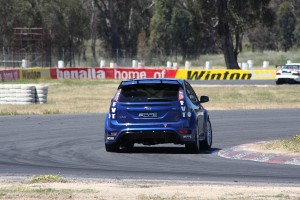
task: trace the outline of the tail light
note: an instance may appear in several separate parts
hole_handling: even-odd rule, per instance
[[[178,131],[180,132],[178,133],[183,134],[189,134],[191,132],[189,130],[183,129]]]
[[[281,75],[281,72],[276,72],[276,75]]]
[[[121,91],[121,89],[119,89],[115,95],[113,99],[113,102],[118,102],[120,97]]]
[[[292,75],[300,76],[300,72],[293,72]]]
[[[184,92],[182,88],[180,88],[179,91],[178,95],[178,99],[179,101],[183,101],[184,99]]]

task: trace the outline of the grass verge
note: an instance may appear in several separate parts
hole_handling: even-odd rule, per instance
[[[284,152],[299,153],[300,153],[300,134],[298,134],[294,136],[294,137],[286,139],[281,140],[277,140],[270,142],[267,143],[262,146],[265,150],[272,150]]]
[[[28,80],[21,83],[26,83],[47,84],[49,88],[48,91],[48,104],[26,105],[0,105],[0,115],[17,115],[40,114],[55,114],[88,113],[93,113],[108,112],[110,104],[120,81],[116,80],[107,81],[103,80]],[[208,95],[211,101],[203,105],[209,110],[221,110],[244,109],[284,109],[288,108],[295,109],[300,109],[300,102],[298,96],[294,94],[300,94],[300,85],[262,86],[241,86],[237,85],[231,86],[215,86],[195,85],[194,88],[198,95]]]

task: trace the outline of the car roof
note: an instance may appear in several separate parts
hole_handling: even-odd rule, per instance
[[[119,88],[130,85],[143,84],[176,84],[174,85],[178,84],[182,86],[184,85],[184,81],[183,79],[169,78],[145,78],[143,79],[132,79],[123,81],[120,83]]]
[[[285,66],[296,65],[300,65],[300,63],[287,63],[289,64],[285,64]]]

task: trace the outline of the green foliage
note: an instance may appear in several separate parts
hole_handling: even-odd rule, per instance
[[[178,54],[179,52],[185,58],[186,58],[191,55],[190,53],[187,55],[186,49],[197,49],[197,46],[203,46],[201,45],[194,45],[198,43],[196,43],[195,31],[193,27],[193,24],[192,17],[189,13],[182,9],[178,8],[175,7],[172,12],[171,21],[171,34],[170,34],[172,38],[173,44],[172,48],[179,50]]]
[[[300,134],[296,135],[295,135],[293,139],[297,142],[298,142],[300,146]]]
[[[298,23],[295,28],[295,30],[293,34],[294,34],[294,38],[295,38],[294,44],[296,47],[300,47],[300,23]]]
[[[44,115],[49,114],[63,114],[58,110],[44,110],[43,113]]]
[[[47,0],[38,0],[40,1],[26,0],[21,1],[15,0],[6,1],[4,0],[0,0],[0,35],[1,33],[0,42],[0,47],[4,46],[13,47],[13,42],[12,35],[13,28],[46,28],[49,32],[49,42],[48,46],[50,46],[54,49],[61,49],[63,48],[67,51],[78,52],[84,41],[87,37],[89,32],[89,22],[90,14],[86,8],[82,5],[82,1],[78,0],[71,0],[65,1],[55,0],[51,1]],[[68,62],[74,63],[74,55],[65,55],[65,61]],[[28,51],[25,46],[21,51]],[[62,59],[62,52],[60,55],[56,55]],[[20,52],[20,49],[16,50]]]
[[[16,27],[24,27],[32,25],[32,19],[31,14],[29,11],[31,7],[29,1],[27,0],[22,1],[14,0],[7,1],[5,0],[0,0],[0,36],[1,34],[0,41],[0,46],[11,46],[12,42],[12,36],[13,28]]]
[[[250,32],[248,34],[248,38],[250,43],[251,49],[253,52],[259,50],[257,51],[271,50],[275,50],[277,49],[276,42],[276,36],[271,28],[264,26],[261,23],[256,26],[257,27],[252,28]]]
[[[0,116],[11,115],[16,116],[14,115],[18,115],[18,113],[14,111],[15,112],[5,111],[1,111],[0,114]]]
[[[181,55],[183,60],[196,58],[201,53],[211,53],[217,51],[213,37],[208,27],[202,25],[204,24],[202,20],[208,20],[206,16],[198,20],[198,15],[193,15],[191,8],[183,6],[180,1],[168,0],[156,0],[154,10],[153,17],[151,18],[150,35],[150,46],[153,58],[164,60],[169,59],[177,61],[179,60],[178,55]],[[192,5],[193,9],[203,7],[208,7],[205,2],[198,3],[190,1],[187,3]],[[205,11],[206,12],[211,10]]]
[[[104,1],[97,0],[93,1],[95,4],[96,10],[97,16],[96,14],[97,32],[98,37],[102,42],[102,46],[109,51],[101,53],[105,56],[111,56],[115,61],[118,57],[127,56],[133,56],[137,54],[138,37],[139,33],[145,31],[149,36],[149,31],[151,14],[152,0],[138,0],[116,1],[102,0]]]
[[[280,5],[279,10],[278,19],[278,23],[280,34],[280,39],[283,50],[286,51],[290,49],[293,45],[294,39],[294,32],[296,24],[296,20],[295,16],[293,12],[293,7],[291,3],[289,2],[284,2]]]
[[[88,38],[90,13],[88,11],[86,7],[83,7],[80,0],[75,0],[61,1],[57,0],[53,1],[47,1],[45,0],[40,2],[40,11],[41,9],[44,25],[50,32],[50,36],[53,48],[61,50],[57,56],[61,59],[63,59],[67,62],[70,62],[70,66],[74,66],[75,59],[74,56],[70,53],[63,55],[62,48],[66,52],[79,52],[83,44],[84,40]]]
[[[268,0],[263,1],[259,0],[248,0],[244,1],[236,0],[226,1],[228,0],[202,1],[180,0],[182,6],[190,12],[196,22],[194,25],[198,26],[198,30],[202,29],[207,30],[208,35],[216,42],[223,52],[227,68],[232,69],[238,69],[237,57],[243,46],[242,44],[244,35],[249,29],[254,27],[259,22],[270,25],[272,25],[273,20],[271,11],[268,5],[270,1]],[[197,42],[198,45],[208,40],[206,38],[202,38],[201,42]]]
[[[29,182],[30,184],[35,183],[55,183],[53,182],[59,183],[63,183],[67,182],[66,179],[60,176],[56,175],[37,175],[33,177]]]
[[[273,150],[283,149],[286,150],[290,152],[299,153],[300,151],[300,135],[298,134],[291,138],[280,140],[273,141],[268,143],[265,145],[266,149]]]
[[[150,33],[150,44],[152,51],[154,51],[165,54],[168,54],[170,49],[172,45],[172,29],[171,24],[173,4],[174,0],[156,0],[155,3],[155,7],[153,17],[151,18]]]
[[[14,27],[36,27],[49,29],[49,39],[46,46],[52,49],[52,56],[60,60],[64,59],[66,65],[75,66],[75,58],[78,63],[81,58],[86,59],[87,46],[91,44],[93,57],[93,64],[98,65],[99,61],[98,57],[110,58],[117,62],[119,58],[127,58],[151,61],[153,57],[152,63],[158,60],[164,63],[169,59],[176,60],[181,60],[193,59],[203,54],[224,52],[226,64],[235,67],[238,54],[243,51],[244,43],[253,50],[282,50],[286,51],[296,46],[300,46],[300,0],[287,1],[281,0],[217,0],[213,1],[199,0],[131,0],[121,1],[99,0],[70,0],[66,1],[58,0],[0,0],[0,47],[13,47],[12,31]]]

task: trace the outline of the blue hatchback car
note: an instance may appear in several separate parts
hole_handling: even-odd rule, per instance
[[[106,151],[111,152],[117,152],[121,148],[133,148],[134,144],[153,145],[166,143],[170,143],[184,145],[189,152],[197,153],[202,149],[209,149],[212,145],[212,128],[208,112],[201,104],[209,101],[209,97],[205,96],[198,98],[192,87],[186,80],[178,79],[134,79],[121,82],[111,103],[110,109],[105,121],[105,143]]]

